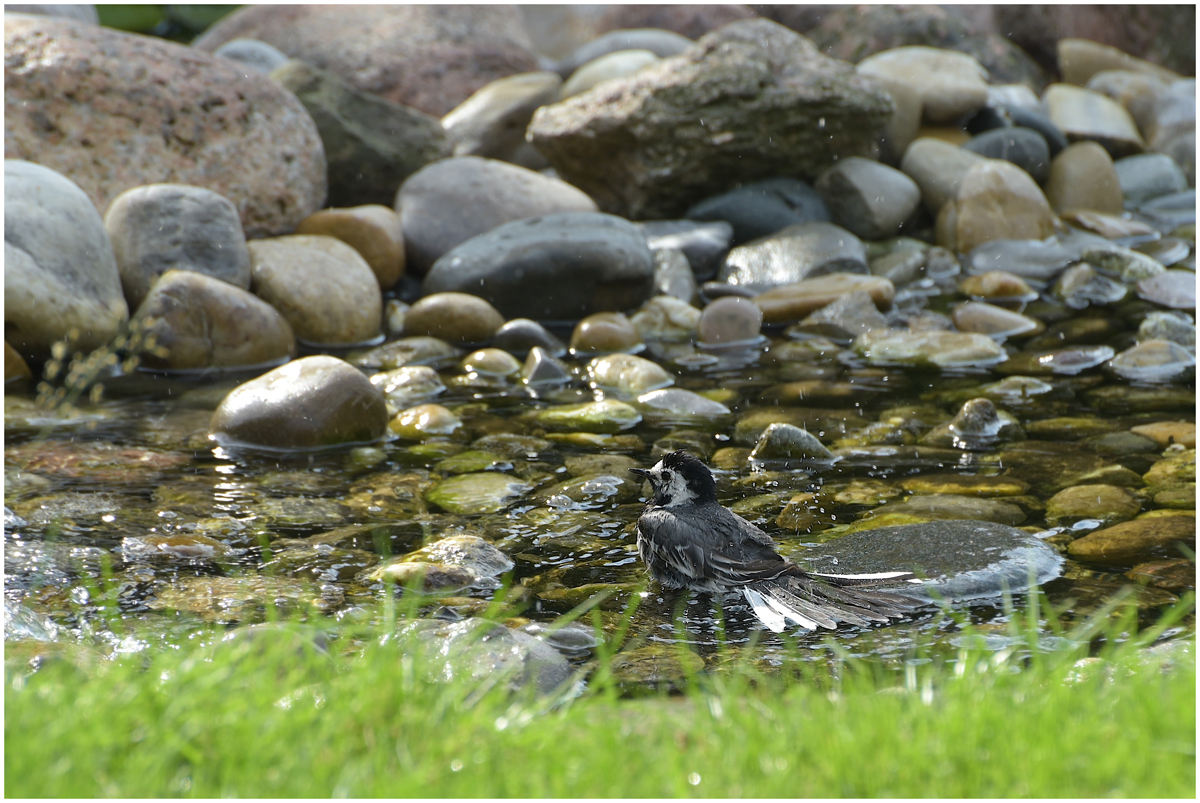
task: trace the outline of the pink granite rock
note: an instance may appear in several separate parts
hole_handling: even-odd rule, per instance
[[[233,39],[250,37],[269,43],[289,56],[337,74],[357,88],[441,118],[485,84],[505,76],[539,69],[521,16],[516,7],[504,5],[263,5],[246,6],[221,20],[193,43],[194,48],[210,51]]]
[[[295,97],[264,75],[243,70],[235,63],[166,41],[59,18],[5,14],[5,157],[29,160],[54,169],[81,186],[103,215],[111,200],[129,188],[152,183],[190,184],[211,189],[234,202],[248,238],[285,233],[325,203],[326,167],[322,144],[312,119]]]

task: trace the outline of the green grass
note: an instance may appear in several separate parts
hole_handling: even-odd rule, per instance
[[[764,677],[749,667],[692,677],[684,694],[622,698],[615,686],[596,679],[583,697],[557,707],[535,699],[422,680],[420,660],[393,644],[372,646],[354,657],[301,654],[292,646],[185,654],[172,650],[103,664],[87,674],[59,660],[32,674],[22,665],[6,665],[5,795],[18,797],[289,796],[577,797],[581,796],[854,797],[1195,797],[1195,663],[1185,656],[1166,672],[1144,647],[1155,635],[1192,610],[1190,597],[1150,632],[1130,637],[1135,611],[1098,618],[1090,626],[1108,633],[1073,632],[1081,646],[1049,654],[1035,650],[961,651],[951,659],[911,664],[903,674],[859,662],[836,662],[832,671],[808,670],[808,677]],[[1079,679],[1073,665],[1094,638],[1110,668]]]

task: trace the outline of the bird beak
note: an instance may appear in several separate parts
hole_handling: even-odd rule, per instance
[[[645,469],[636,468],[632,468],[628,471],[637,475],[644,480],[650,480],[650,471]]]

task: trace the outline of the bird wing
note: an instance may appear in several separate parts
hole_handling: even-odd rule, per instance
[[[706,505],[694,510],[676,510],[669,508],[654,508],[643,513],[638,525],[649,563],[657,562],[699,585],[704,584],[712,589],[739,587],[751,582],[776,577],[789,566],[774,550],[771,537],[718,505]]]

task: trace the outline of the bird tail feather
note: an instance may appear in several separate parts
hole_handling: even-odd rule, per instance
[[[899,594],[872,590],[861,587],[903,578],[908,572],[884,573],[888,576],[853,576],[821,575],[819,580],[807,573],[798,572],[743,586],[743,594],[758,618],[773,632],[781,632],[789,620],[807,629],[834,629],[841,623],[865,626],[872,622],[883,623],[902,616],[922,603]],[[844,586],[842,580],[852,581]]]

